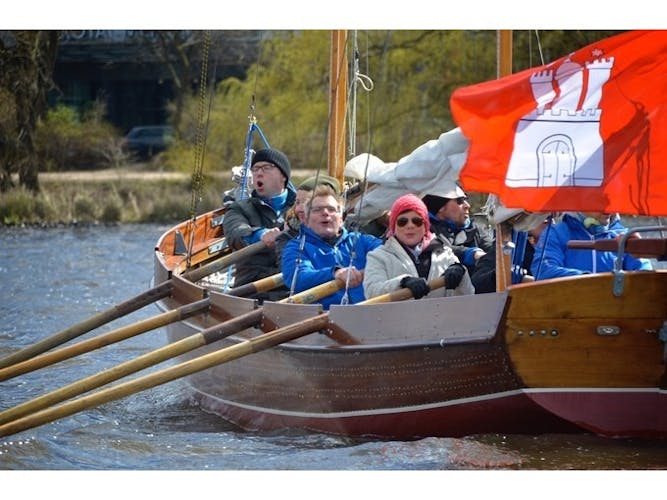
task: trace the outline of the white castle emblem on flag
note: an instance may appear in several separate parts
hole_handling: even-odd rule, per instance
[[[614,60],[612,56],[606,59],[598,59],[586,64],[585,68],[569,59],[565,60],[560,67],[535,73],[530,78],[531,89],[537,105],[535,110],[520,119],[515,136],[514,147],[505,180],[508,187],[600,186],[604,177],[603,160],[604,145],[600,133],[600,119],[602,111],[599,107],[603,86],[609,79]]]

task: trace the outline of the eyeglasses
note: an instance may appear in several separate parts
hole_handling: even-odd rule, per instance
[[[266,172],[274,169],[276,166],[272,164],[267,163],[262,165],[256,164],[258,165],[253,165],[250,169],[253,174],[259,172],[259,171]]]
[[[311,207],[310,212],[313,213],[317,214],[325,212],[325,211],[329,213],[337,213],[341,210],[339,208],[331,206],[314,206],[316,207]]]
[[[459,197],[453,200],[459,205],[462,205],[468,201],[468,198],[466,197]]]
[[[417,227],[421,227],[424,223],[423,219],[418,217],[414,217],[409,219],[406,217],[401,217],[397,219],[396,223],[398,227],[402,227],[406,226],[408,222],[412,222],[413,225]]]

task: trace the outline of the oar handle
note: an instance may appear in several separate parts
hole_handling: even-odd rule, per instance
[[[284,284],[283,276],[282,273],[278,273],[271,276],[266,277],[251,283],[249,283],[236,287],[232,288],[225,293],[229,295],[240,297],[245,297],[251,294],[265,292],[276,288]]]
[[[306,304],[315,302],[320,299],[333,294],[344,288],[345,283],[339,280],[334,279],[294,295],[281,300],[278,302],[285,303]]]
[[[411,290],[407,288],[401,288],[401,289],[385,294],[368,299],[359,304],[374,304],[405,300],[413,298]],[[445,286],[445,280],[442,276],[433,280],[428,283],[430,290],[434,290]]]
[[[183,276],[190,281],[195,282],[207,276],[236,263],[267,248],[266,244],[261,241],[252,244],[237,250],[232,253],[196,268],[190,269],[184,272]]]

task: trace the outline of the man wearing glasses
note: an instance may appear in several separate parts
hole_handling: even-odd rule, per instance
[[[234,287],[240,286],[280,272],[275,251],[275,240],[283,228],[287,211],[294,203],[296,194],[289,181],[291,169],[287,155],[276,149],[263,149],[254,153],[251,163],[251,169],[253,181],[253,190],[249,198],[233,202],[226,210],[223,222],[223,229],[228,244],[235,250],[260,241],[264,242],[267,248],[256,253],[250,258],[236,264]],[[282,287],[260,297],[271,300],[277,300],[287,295],[287,287]]]
[[[470,205],[466,194],[457,184],[443,188],[436,194],[426,194],[422,199],[428,208],[432,232],[449,242],[460,262],[466,266],[470,275],[474,275],[475,267],[480,258],[491,251],[495,244],[493,233],[483,226],[473,221],[470,217]]]
[[[322,298],[319,302],[326,310],[333,304],[353,304],[365,300],[362,283],[367,253],[382,244],[382,240],[369,234],[348,231],[343,225],[342,208],[340,200],[329,185],[320,184],[315,189],[311,198],[306,206],[306,224],[301,224],[299,236],[292,239],[286,244],[282,254],[281,265],[285,283],[289,286],[294,285],[294,292],[298,293],[335,279],[339,281],[342,289],[332,295]]]

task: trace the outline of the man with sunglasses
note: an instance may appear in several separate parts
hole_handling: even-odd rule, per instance
[[[275,251],[275,241],[284,226],[286,212],[295,203],[296,193],[289,180],[291,168],[288,158],[283,152],[271,148],[255,151],[251,161],[251,169],[254,188],[249,198],[238,200],[229,205],[224,214],[223,229],[228,244],[235,250],[260,241],[264,242],[267,248],[256,253],[250,258],[236,264],[234,283],[236,287],[280,272]],[[276,300],[287,295],[287,287],[282,287],[256,298]]]
[[[477,262],[494,248],[495,244],[493,233],[482,225],[475,222],[470,218],[470,205],[466,194],[458,185],[454,184],[450,186],[440,186],[437,192],[426,194],[422,199],[427,207],[431,224],[431,228],[434,233],[451,244],[454,253],[467,268],[470,275],[474,274]]]

